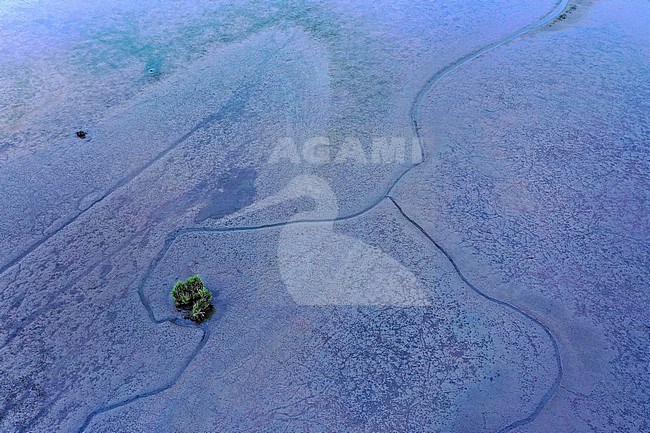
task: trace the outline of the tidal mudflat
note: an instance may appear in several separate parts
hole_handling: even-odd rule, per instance
[[[0,432],[649,432],[650,298],[650,60],[649,5],[618,0],[587,1],[399,2],[290,1],[268,2],[0,2],[0,198],[3,204],[0,222]],[[214,308],[202,321],[189,321],[169,293],[176,282],[200,274]]]

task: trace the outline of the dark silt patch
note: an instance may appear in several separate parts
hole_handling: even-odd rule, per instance
[[[565,8],[549,25],[549,27],[553,27],[557,24],[564,22],[574,22],[582,18],[593,4],[595,0],[569,0],[569,1]]]
[[[195,218],[195,223],[201,223],[208,219],[219,219],[240,209],[249,204],[251,204],[255,196],[255,188],[254,184],[257,174],[255,170],[249,167],[239,169],[234,169],[216,180],[211,182],[209,187],[213,190],[206,194],[206,204],[198,213]]]

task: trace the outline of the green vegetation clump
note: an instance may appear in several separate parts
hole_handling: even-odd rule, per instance
[[[203,322],[207,317],[209,312],[213,309],[211,302],[213,295],[204,285],[202,281],[198,275],[194,275],[185,281],[178,281],[171,292],[176,308],[190,311],[186,318],[199,323]]]

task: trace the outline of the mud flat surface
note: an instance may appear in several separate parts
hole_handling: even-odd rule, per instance
[[[486,5],[469,2],[315,2],[169,3],[89,2],[0,3],[0,130],[0,273],[0,430],[4,432],[588,432],[649,431],[650,299],[650,62],[649,5],[619,1],[571,2],[499,0]],[[199,326],[174,308],[169,292],[175,281],[198,273],[214,294],[215,315]]]

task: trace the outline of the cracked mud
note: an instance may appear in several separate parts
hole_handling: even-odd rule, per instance
[[[3,95],[0,100],[0,197],[3,201],[0,318],[0,430],[10,432],[520,432],[648,431],[649,261],[648,250],[650,68],[644,19],[650,8],[621,2],[501,2],[477,5],[465,2],[409,3],[283,2],[226,4],[180,3],[153,9],[149,2],[98,4],[80,17],[83,4],[0,7]],[[215,315],[201,326],[181,318],[168,293],[174,282],[198,273],[214,294]],[[373,137],[396,137],[416,144],[412,157],[371,164]],[[314,137],[328,137],[326,150],[342,156],[350,137],[361,139],[353,160],[311,161],[302,145]],[[274,147],[289,135],[299,144],[303,160],[268,161]]]

